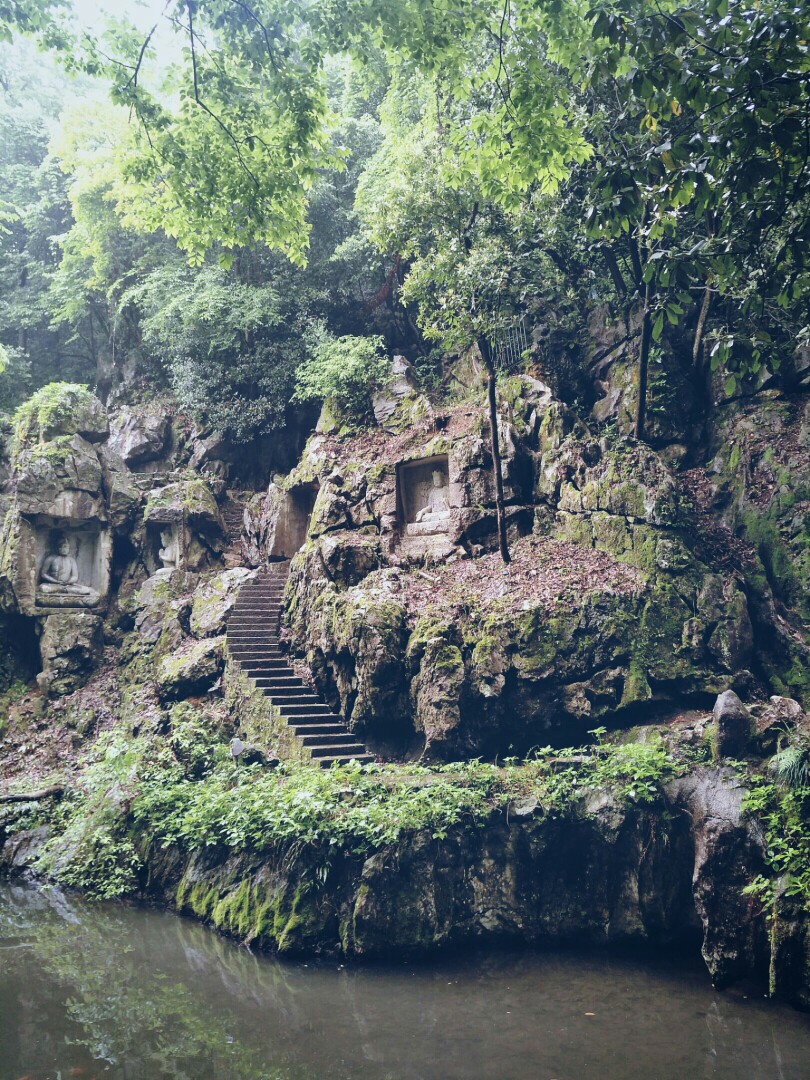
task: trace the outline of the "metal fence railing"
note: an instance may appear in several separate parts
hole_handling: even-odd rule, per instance
[[[493,344],[494,363],[500,370],[512,371],[520,367],[522,354],[529,349],[531,345],[526,316],[524,315],[510,327],[504,329],[497,335]]]

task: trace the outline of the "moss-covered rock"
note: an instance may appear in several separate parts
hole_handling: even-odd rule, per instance
[[[47,616],[42,622],[40,648],[42,664],[41,685],[53,696],[67,694],[85,684],[101,661],[103,650],[103,623],[99,616],[85,612],[65,611]]]
[[[214,576],[200,583],[194,593],[193,601],[190,617],[190,631],[197,638],[218,636],[225,632],[225,624],[241,589],[246,582],[255,578],[255,573],[243,567],[236,567]]]
[[[201,694],[210,689],[223,673],[225,661],[225,637],[219,637],[187,642],[176,651],[162,658],[157,666],[156,679],[158,693],[162,700],[174,700]]]
[[[17,453],[36,444],[49,442],[61,437],[78,435],[92,442],[105,440],[109,433],[109,424],[106,412],[101,402],[84,386],[61,382],[48,384],[40,389],[17,410],[14,417],[14,439]]]

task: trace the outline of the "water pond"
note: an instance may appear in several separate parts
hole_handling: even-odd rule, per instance
[[[120,904],[90,904],[58,892],[0,882],[0,1080],[220,1080],[614,1080],[807,1080],[810,1075],[810,1018],[741,991],[722,994],[712,991],[702,967],[692,961],[518,951],[457,954],[425,963],[348,968],[335,963],[284,962],[251,954],[196,923],[169,913]]]

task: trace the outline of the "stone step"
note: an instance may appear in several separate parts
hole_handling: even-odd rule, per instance
[[[279,710],[283,715],[295,718],[299,717],[320,717],[333,718],[337,715],[325,704],[317,704],[302,703],[298,704],[283,704],[278,706]],[[266,696],[272,696],[269,694],[265,691]]]
[[[241,618],[229,620],[226,626],[226,631],[234,631],[253,630],[257,631],[278,630],[278,619],[275,619],[262,617],[261,619]]]
[[[272,685],[265,687],[269,690],[273,688],[273,700],[276,705],[301,705],[307,701],[312,705],[322,705],[323,703],[316,693],[313,693],[312,688],[305,683],[297,685],[288,680],[296,676],[281,675],[277,678],[271,675],[251,676],[258,687],[259,679]]]
[[[282,650],[278,641],[273,641],[263,635],[258,638],[239,640],[228,639],[229,648],[232,656],[241,662],[245,658],[259,659],[265,657],[272,659],[287,659],[286,653]]]
[[[292,691],[300,690],[312,694],[311,688],[306,685],[300,678],[294,675],[287,675],[265,674],[266,675],[251,676],[259,687],[266,688],[271,686],[275,688],[280,692],[287,690]]]
[[[335,732],[302,733],[298,737],[306,748],[317,748],[325,745],[349,747],[353,749],[362,745],[357,742],[356,736],[344,729],[342,731],[338,728]],[[364,747],[360,750],[364,752]]]
[[[247,602],[241,603],[237,602],[231,610],[230,615],[238,614],[263,614],[273,607],[281,607],[280,600],[277,605],[269,601],[264,603],[260,601],[249,604]]]
[[[227,621],[226,628],[228,647],[235,662],[284,719],[301,745],[309,751],[315,763],[326,768],[334,762],[370,762],[375,759],[348,729],[342,717],[331,710],[322,700],[315,689],[297,675],[289,663],[279,640],[280,622],[288,573],[288,564],[277,564],[243,587]]]
[[[285,668],[293,672],[285,656],[280,650],[269,647],[251,647],[232,644],[230,648],[231,654],[236,661],[243,667],[254,665],[267,665],[270,670],[278,671]]]
[[[254,670],[265,675],[292,675],[296,673],[286,663],[284,655],[280,653],[269,655],[265,653],[260,654],[249,652],[240,653],[232,651],[231,655],[242,670],[247,673]],[[280,665],[272,668],[267,668],[266,663],[279,660]],[[284,667],[280,666],[283,662]]]
[[[254,610],[244,609],[234,609],[228,615],[228,622],[234,619],[265,619],[272,618],[277,619],[282,609],[281,605],[275,605],[267,604],[258,609]]]
[[[320,707],[322,703],[319,698],[309,692],[299,695],[291,694],[287,689],[283,688],[275,689],[271,687],[264,688],[274,705],[280,709],[284,706],[301,705],[308,705],[310,708],[315,707]]]
[[[261,684],[271,683],[279,688],[279,690],[286,688],[296,693],[305,689],[308,693],[313,693],[313,688],[307,683],[289,666],[285,669],[276,668],[269,669],[260,661],[254,663],[242,664],[243,668],[249,669],[251,677]]]
[[[307,748],[313,760],[326,768],[335,761],[339,765],[348,765],[350,761],[360,761],[362,765],[374,760],[365,747],[357,743],[357,752],[352,754],[353,746],[308,746]]]
[[[240,655],[245,655],[245,650],[274,650],[271,655],[285,657],[278,640],[269,635],[261,634],[229,636],[228,641],[232,652],[239,651]]]
[[[299,738],[304,738],[317,739],[323,742],[327,742],[332,735],[342,735],[347,733],[347,729],[342,722],[332,723],[322,723],[312,722],[304,724],[297,721],[289,726]]]
[[[289,718],[289,725],[295,732],[317,730],[322,727],[330,729],[336,726],[338,726],[342,732],[347,730],[345,723],[341,715],[332,713],[327,716],[323,715],[305,716],[293,716]]]
[[[240,615],[229,618],[227,622],[226,627],[230,629],[259,628],[279,625],[278,613],[274,616],[269,613],[265,613],[260,616]]]

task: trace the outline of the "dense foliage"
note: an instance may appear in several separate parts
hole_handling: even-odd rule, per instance
[[[651,6],[642,0],[604,0],[594,5],[524,0],[456,6],[440,0],[354,0],[351,4],[172,0],[150,33],[117,18],[103,42],[84,32],[70,47],[67,17],[40,0],[24,0],[2,15],[6,36],[17,28],[55,46],[64,63],[111,87],[113,105],[62,111],[60,132],[47,125],[75,91],[54,74],[47,105],[24,106],[18,92],[32,59],[18,42],[6,52],[5,67],[19,70],[1,104],[5,190],[0,271],[7,285],[0,314],[0,388],[6,408],[42,382],[46,362],[71,379],[93,367],[101,390],[168,385],[183,403],[238,438],[282,424],[299,368],[313,387],[303,330],[314,317],[339,336],[384,333],[387,346],[423,356],[431,339],[450,351],[500,339],[522,316],[546,328],[531,356],[550,374],[586,351],[587,312],[600,304],[623,320],[640,368],[636,433],[644,435],[647,371],[678,365],[706,397],[743,392],[780,369],[789,378],[794,352],[808,337],[808,23],[804,8],[736,0],[695,0]],[[582,391],[576,377],[560,379],[574,398]]]
[[[659,742],[602,745],[596,750],[540,750],[532,762],[495,764],[474,761],[438,766],[406,765],[336,766],[327,771],[287,763],[273,771],[233,763],[226,745],[201,712],[182,705],[175,710],[171,738],[135,738],[114,732],[100,738],[82,775],[80,788],[50,810],[24,804],[13,811],[12,831],[40,821],[44,812],[54,833],[41,859],[42,868],[64,884],[78,886],[98,896],[120,895],[137,888],[144,836],[161,846],[176,845],[187,853],[217,844],[236,851],[272,852],[311,844],[326,852],[333,847],[361,855],[398,842],[417,831],[426,831],[434,838],[444,838],[452,828],[482,828],[495,810],[509,815],[511,805],[530,802],[539,814],[558,816],[577,806],[592,788],[609,789],[619,801],[642,805],[659,799],[662,784],[684,769]]]

